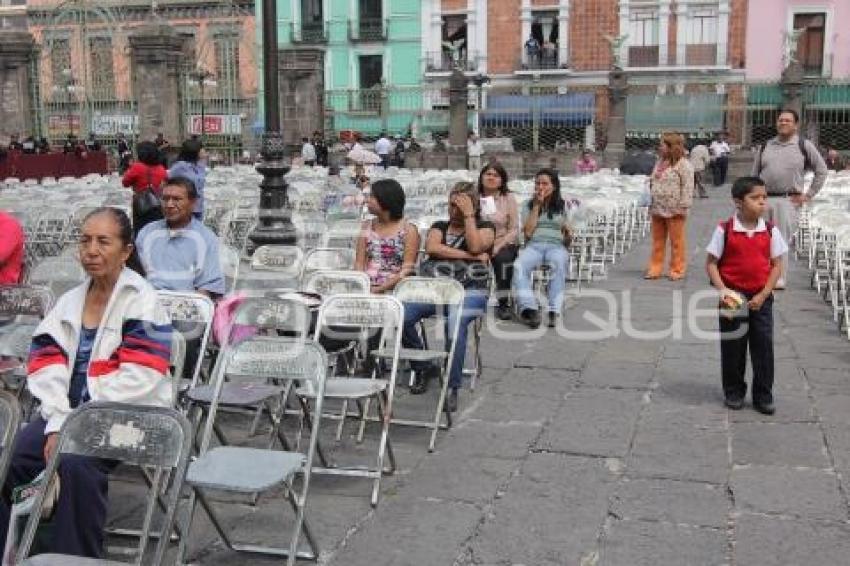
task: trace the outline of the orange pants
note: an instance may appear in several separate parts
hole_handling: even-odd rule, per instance
[[[647,270],[647,276],[657,277],[663,275],[665,255],[668,237],[671,245],[671,255],[669,275],[674,278],[684,277],[687,266],[686,255],[686,239],[685,228],[687,217],[683,215],[668,218],[652,215],[651,222],[652,252]]]

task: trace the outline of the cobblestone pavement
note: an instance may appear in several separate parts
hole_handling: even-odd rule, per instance
[[[687,304],[694,293],[707,288],[703,249],[716,222],[731,211],[727,187],[696,203],[689,224],[690,268],[685,282],[644,281],[641,276],[649,242],[638,243],[592,290],[609,290],[617,300],[615,311],[594,291],[570,298],[563,324],[568,330],[596,330],[586,313],[614,322],[620,335],[590,340],[567,338],[549,328],[533,334],[516,324],[491,322],[483,343],[484,376],[475,393],[461,392],[461,412],[452,430],[439,436],[436,452],[428,455],[426,433],[395,428],[392,433],[401,470],[384,481],[380,506],[373,511],[368,503],[369,484],[363,480],[315,477],[308,512],[323,548],[319,564],[336,566],[549,565],[661,566],[847,564],[850,551],[847,486],[850,469],[850,349],[831,321],[829,308],[809,287],[804,264],[794,264],[788,291],[778,294],[775,311],[776,416],[764,417],[748,407],[734,413],[722,408],[718,342],[704,339],[687,322]],[[228,524],[247,537],[271,541],[284,534],[287,523],[280,498],[270,498],[255,508],[240,504],[221,505]],[[240,556],[223,548],[205,519],[198,520],[191,542],[197,561],[204,564],[273,564],[272,560]],[[352,459],[368,456],[373,444],[354,445],[350,433],[333,456]],[[397,413],[422,404],[422,400],[400,397]],[[713,315],[700,320],[703,330],[717,328]],[[492,333],[512,333],[512,338],[495,339]],[[635,330],[657,336],[635,338]]]

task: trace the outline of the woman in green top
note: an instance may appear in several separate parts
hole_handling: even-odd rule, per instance
[[[536,174],[534,196],[522,206],[522,216],[520,224],[526,243],[514,264],[513,286],[515,291],[520,317],[529,327],[536,328],[540,325],[541,319],[531,285],[531,273],[546,262],[550,267],[552,276],[548,289],[549,326],[554,327],[560,312],[569,259],[568,247],[570,238],[570,233],[567,221],[567,206],[561,195],[558,175],[550,169],[543,169]]]

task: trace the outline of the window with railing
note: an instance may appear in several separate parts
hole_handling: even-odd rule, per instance
[[[92,37],[89,44],[91,65],[91,83],[92,97],[97,99],[108,100],[115,98],[115,82],[113,52],[113,46],[111,37]]]
[[[696,66],[716,65],[717,61],[717,53],[719,18],[717,7],[707,6],[693,8],[689,15],[688,43],[685,47],[685,65]]]
[[[659,29],[658,12],[654,9],[635,9],[629,15],[629,32],[628,65],[634,67],[653,67],[659,65]]]
[[[325,32],[323,8],[323,0],[301,0],[301,18],[300,33],[295,34],[299,40],[306,43],[316,43],[325,41]]]
[[[51,77],[54,96],[60,100],[64,100],[69,96],[68,91],[63,89],[71,79],[71,61],[70,40],[67,38],[53,38],[48,42]]]
[[[526,39],[524,47],[524,67],[528,69],[554,69],[559,68],[559,27],[557,11],[536,11],[531,26],[530,36]]]
[[[453,57],[456,57],[461,66],[465,67],[469,55],[468,50],[467,19],[466,14],[442,15],[442,59],[437,66],[439,70],[451,70],[453,62]]]
[[[353,40],[366,41],[381,41],[386,39],[386,32],[384,24],[382,5],[382,0],[359,0],[358,20],[353,24],[351,37]]]
[[[823,73],[824,59],[826,13],[796,13],[794,17],[793,26],[794,30],[804,30],[797,40],[797,59],[802,66],[805,75],[819,76]]]
[[[360,94],[356,109],[361,111],[376,112],[380,111],[381,94],[380,92],[383,79],[383,55],[361,55],[358,59],[359,80]]]

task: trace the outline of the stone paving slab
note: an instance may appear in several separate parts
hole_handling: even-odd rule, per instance
[[[482,342],[483,375],[475,392],[463,389],[453,429],[439,433],[435,452],[428,454],[425,430],[393,427],[392,437],[399,461],[398,473],[383,478],[380,506],[370,508],[368,480],[314,476],[308,511],[323,550],[317,566],[403,565],[418,566],[714,566],[829,566],[847,564],[850,553],[850,511],[846,499],[850,483],[850,345],[831,320],[831,308],[809,288],[804,262],[791,264],[789,290],[777,295],[775,310],[777,415],[768,418],[747,407],[736,413],[722,407],[718,341],[703,334],[717,329],[717,317],[710,312],[693,326],[675,304],[687,305],[695,293],[706,291],[703,249],[716,222],[729,214],[728,186],[697,202],[688,222],[690,265],[686,281],[644,281],[641,276],[648,253],[648,240],[635,245],[602,279],[569,296],[559,328],[533,332],[518,323],[486,320]],[[231,502],[218,504],[226,524],[260,540],[278,540],[289,524],[277,489],[256,508]],[[226,550],[201,514],[190,540],[202,564],[230,565],[279,564],[280,560],[249,558]],[[322,439],[330,454],[341,461],[360,459],[374,448],[374,428],[361,446],[354,442],[350,426],[341,444],[333,439],[335,421],[326,421]],[[397,414],[428,415],[436,397],[435,388],[423,396],[408,396],[403,376],[397,388]],[[124,503],[115,514],[125,523],[139,516],[141,506]],[[116,502],[132,491],[124,486],[115,490]],[[236,436],[234,441],[255,444],[263,439]]]

